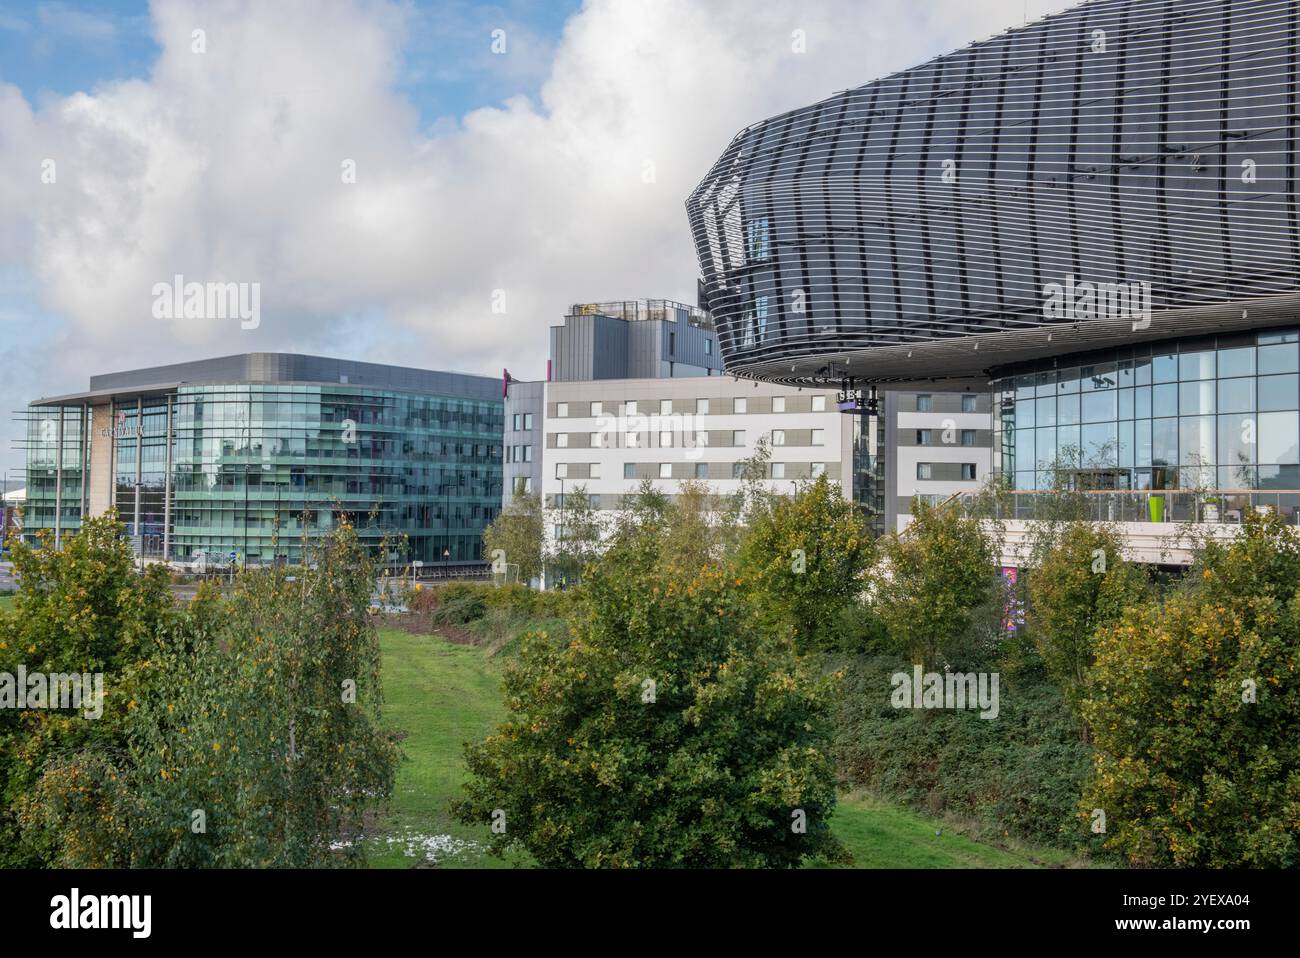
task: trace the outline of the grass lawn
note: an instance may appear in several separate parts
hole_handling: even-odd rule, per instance
[[[444,867],[509,867],[509,863],[484,853],[488,827],[468,828],[452,820],[447,803],[458,795],[465,776],[461,743],[485,737],[504,712],[499,689],[500,672],[479,647],[454,645],[438,637],[413,635],[399,630],[380,629],[385,722],[406,732],[402,745],[407,758],[399,767],[393,800],[380,825],[384,838],[373,841],[368,852],[372,866],[399,868],[431,863]]]
[[[11,609],[13,605],[14,595],[0,595],[0,609]]]
[[[484,737],[504,713],[499,691],[500,665],[477,647],[451,644],[438,637],[419,636],[392,629],[380,629],[386,722],[408,733],[402,744],[408,758],[399,768],[393,801],[368,849],[374,867],[506,867],[529,864],[526,855],[505,863],[485,853],[487,827],[469,828],[452,821],[447,810],[448,801],[458,796],[464,776],[461,743]],[[832,828],[854,856],[856,867],[892,868],[1030,867],[1068,864],[1069,856],[1064,852],[1036,849],[1005,850],[952,833],[944,824],[910,810],[858,796],[842,796]]]

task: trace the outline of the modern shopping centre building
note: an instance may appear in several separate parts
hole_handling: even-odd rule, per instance
[[[894,75],[748,127],[738,134],[687,202],[706,295],[728,374],[803,386],[837,385],[849,395],[949,387],[990,389],[994,414],[993,465],[1008,485],[1027,493],[1046,488],[1064,465],[1087,489],[1135,491],[1110,498],[1106,517],[1153,523],[1181,517],[1232,520],[1250,508],[1277,508],[1295,522],[1300,504],[1300,6],[1291,0],[1095,0]]]
[[[26,413],[27,487],[24,533],[29,539],[44,529],[58,541],[79,529],[82,519],[116,509],[143,556],[178,561],[235,556],[242,562],[298,561],[304,544],[347,517],[371,547],[391,533],[402,561],[471,562],[482,559],[482,532],[501,507],[503,403],[500,379],[280,353],[253,353],[92,377],[88,392],[33,401]]]

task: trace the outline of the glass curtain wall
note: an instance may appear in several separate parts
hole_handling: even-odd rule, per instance
[[[1086,363],[1062,359],[1060,368],[1008,375],[993,382],[996,438],[1001,470],[1019,491],[1050,488],[1056,468],[1063,468],[1087,488],[1149,490],[1300,490],[1300,329],[1286,329],[1248,335],[1116,349],[1109,356],[1092,354]]]

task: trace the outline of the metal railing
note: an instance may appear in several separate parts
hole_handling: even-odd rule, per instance
[[[1250,511],[1279,514],[1289,524],[1300,524],[1300,490],[1257,490],[1119,490],[1075,491],[1014,490],[992,495],[962,494],[962,507],[969,514],[1005,520],[1034,520],[1073,519],[1083,521],[1138,523],[1219,523],[1240,524]]]

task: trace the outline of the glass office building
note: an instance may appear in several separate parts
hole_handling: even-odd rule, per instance
[[[1300,490],[1300,327],[1253,334],[1234,334],[1151,347],[1122,347],[995,379],[995,441],[1003,471],[1020,491],[1051,488],[1057,467],[1088,475],[1093,489],[1172,490]]]
[[[1300,5],[1290,0],[1094,0],[801,109],[754,124],[738,134],[687,201],[707,304],[715,321],[727,374],[801,385],[841,384],[847,397],[865,386],[917,389],[993,386],[996,463],[1012,488],[1044,490],[1065,466],[1076,489],[1197,492],[1155,498],[1169,502],[1273,508],[1295,518],[1300,491],[1300,344]]]
[[[233,552],[241,562],[298,561],[304,540],[322,534],[346,515],[372,547],[390,534],[401,561],[470,562],[482,560],[482,532],[501,507],[503,406],[497,379],[282,354],[247,355],[93,378],[90,392],[32,403],[27,418],[29,502],[24,531],[29,538],[42,528],[61,538],[79,528],[81,517],[116,508],[142,555],[175,560],[225,562]]]
[[[1293,327],[1300,312],[1300,51],[1300,5],[1290,0],[1094,0],[818,103],[749,126],[737,136],[687,201],[705,292],[728,373],[796,384],[917,382],[935,379],[984,383],[1020,364],[1134,343],[1153,344],[1189,336]]]

